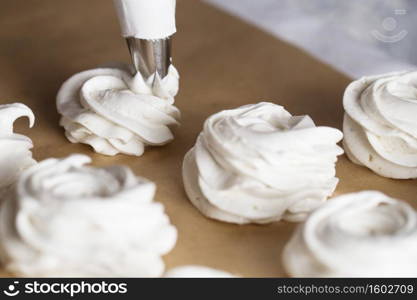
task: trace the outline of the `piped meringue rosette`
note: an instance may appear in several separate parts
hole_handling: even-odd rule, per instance
[[[283,254],[283,263],[288,273],[295,277],[417,277],[417,213],[413,208],[404,202],[396,200],[376,191],[365,191],[363,192],[343,195],[330,200],[320,208],[311,214],[304,224],[300,225],[285,248]]]
[[[303,220],[307,214],[321,205],[334,190],[339,180],[335,176],[336,157],[344,152],[337,144],[343,136],[339,130],[328,127],[316,126],[309,116],[293,116],[281,106],[270,103],[262,102],[257,104],[243,106],[236,109],[222,111],[213,115],[207,119],[194,147],[186,154],[183,166],[183,178],[186,191],[191,202],[207,217],[223,221],[241,224],[250,223],[264,223],[281,220],[298,221]]]
[[[62,116],[60,124],[65,128],[66,137],[72,142],[88,144],[93,147],[96,152],[106,155],[115,155],[120,153],[139,156],[143,154],[146,145],[163,145],[171,141],[174,137],[171,131],[171,127],[179,124],[180,112],[174,105],[174,96],[178,93],[179,83],[179,74],[173,65],[170,65],[168,75],[161,79],[157,73],[145,80],[138,72],[134,77],[128,70],[113,68],[100,68],[82,72],[73,76],[64,83],[57,94],[57,105],[58,111]]]
[[[166,278],[231,278],[235,277],[235,276],[227,272],[203,266],[193,265],[185,265],[187,266],[182,266],[171,269],[166,272],[164,276]]]
[[[14,184],[20,174],[23,170],[36,163],[36,162],[32,157],[31,149],[33,146],[31,139],[23,135],[19,134],[13,132],[13,125],[16,120],[21,117],[28,117],[30,127],[34,126],[35,118],[33,112],[26,105],[19,103],[0,105],[0,198],[12,184]]]
[[[417,72],[400,72],[369,77],[365,77],[350,84],[344,95],[344,107],[345,111],[344,126],[344,148],[349,158],[355,163],[366,166],[379,175],[391,178],[402,179],[417,178]]]
[[[162,205],[154,202],[155,184],[142,178],[136,177],[129,168],[120,166],[97,168],[84,166],[91,161],[89,157],[82,155],[74,155],[64,159],[48,159],[39,163],[23,172],[16,186],[14,197],[10,197],[3,205],[0,212],[0,258],[7,270],[19,276],[86,277],[160,277],[164,270],[164,263],[161,256],[166,254],[174,247],[177,237],[176,228],[171,225]]]

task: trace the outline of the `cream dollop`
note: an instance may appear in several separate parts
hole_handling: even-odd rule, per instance
[[[171,65],[167,76],[161,79],[157,73],[146,80],[138,73],[133,78],[129,71],[115,68],[103,68],[86,71],[74,75],[63,84],[57,95],[57,109],[62,116],[61,124],[65,129],[67,138],[74,143],[80,142],[91,145],[96,152],[107,155],[115,155],[119,153],[139,156],[143,154],[145,145],[162,145],[171,141],[173,137],[170,127],[177,125],[180,117],[180,112],[174,105],[174,96],[178,93],[179,81],[179,75],[175,67]]]
[[[12,104],[0,105],[0,198],[11,185],[14,184],[20,174],[23,170],[36,163],[36,162],[32,157],[31,149],[33,146],[31,139],[23,135],[19,134],[13,132],[13,125],[16,120],[21,117],[28,117],[30,127],[34,126],[35,119],[34,115],[30,108],[23,104],[19,103]]]
[[[128,167],[116,166],[97,168],[84,166],[91,161],[89,157],[82,155],[74,155],[64,159],[47,159],[24,171],[17,183],[14,195],[3,204],[0,213],[0,257],[7,270],[17,275],[30,276],[120,277],[160,277],[164,270],[164,263],[161,257],[170,251],[176,243],[177,233],[175,227],[171,225],[162,205],[154,202],[155,184],[145,179],[136,177]]]
[[[311,214],[305,223],[300,225],[285,248],[283,254],[283,262],[288,274],[298,277],[417,277],[417,213],[413,208],[404,202],[396,200],[376,191],[365,191],[363,192],[343,195],[330,200],[320,208]]]
[[[203,266],[193,265],[185,265],[187,266],[182,266],[174,268],[169,270],[165,273],[164,277],[169,278],[231,278],[236,277],[231,274],[227,272]]]
[[[293,116],[282,107],[271,103],[262,102],[254,105],[246,105],[236,109],[223,111],[213,115],[207,119],[194,147],[186,154],[183,166],[183,174],[185,189],[192,203],[205,215],[211,218],[228,222],[243,224],[248,223],[265,223],[282,219],[296,221],[304,219],[308,213],[320,206],[334,190],[339,180],[335,176],[336,157],[344,152],[336,143],[341,140],[343,135],[339,130],[328,127],[317,127],[309,116]]]
[[[399,179],[417,178],[417,72],[401,72],[362,78],[350,84],[346,90],[344,97],[345,116],[344,121],[344,148],[349,158],[355,163],[366,166],[381,176]]]

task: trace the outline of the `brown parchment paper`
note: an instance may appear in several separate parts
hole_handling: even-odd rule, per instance
[[[34,140],[34,156],[38,161],[50,157],[63,157],[73,153],[84,153],[91,156],[95,166],[122,164],[130,166],[137,174],[155,181],[158,186],[156,200],[163,203],[173,223],[179,229],[179,239],[175,249],[164,258],[168,268],[184,264],[200,264],[251,277],[285,276],[281,261],[281,253],[294,228],[294,224],[281,222],[265,226],[249,225],[242,226],[217,222],[204,217],[189,203],[183,189],[181,174],[181,165],[184,154],[192,146],[205,118],[217,111],[263,100],[267,100],[283,105],[293,114],[310,114],[317,124],[342,128],[342,95],[349,79],[303,52],[233,17],[195,0],[179,0],[177,11],[178,32],[174,40],[174,61],[181,74],[181,91],[175,102],[183,114],[182,126],[176,130],[176,140],[164,147],[149,148],[140,158],[122,155],[108,157],[96,154],[86,145],[69,143],[58,125],[59,118],[55,106],[55,95],[63,81],[73,74],[109,62],[130,60],[124,40],[120,36],[118,24],[111,0],[0,0],[0,103],[23,102],[32,108],[36,116],[36,126],[28,130],[26,120],[17,121],[16,131],[27,135]],[[417,185],[415,180],[391,180],[374,175],[370,170],[352,164],[343,155],[337,163],[337,173],[340,180],[336,194],[369,189],[376,189],[416,204]]]

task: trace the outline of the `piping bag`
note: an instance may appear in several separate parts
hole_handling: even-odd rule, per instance
[[[135,70],[141,74],[145,80],[153,75],[162,79],[167,75],[169,66],[171,65],[171,37],[176,31],[175,16],[176,0],[113,0],[118,16],[119,22],[121,27],[122,35],[126,40]]]

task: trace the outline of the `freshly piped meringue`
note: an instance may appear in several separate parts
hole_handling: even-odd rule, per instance
[[[376,191],[365,191],[358,193],[346,194],[330,200],[320,208],[311,214],[305,223],[299,226],[295,233],[285,248],[283,254],[283,263],[288,273],[295,277],[417,277],[417,213],[413,208],[404,202],[396,200]]]
[[[48,276],[58,277],[62,276],[91,277],[160,277],[164,270],[164,263],[161,257],[170,251],[176,243],[177,233],[175,227],[171,225],[162,205],[154,202],[155,184],[142,178],[136,177],[129,168],[120,166],[97,168],[84,166],[91,161],[89,157],[82,155],[74,155],[64,159],[48,159],[39,163],[23,172],[16,185],[15,194],[6,201],[0,210],[0,257],[7,270],[17,275],[26,276]]]
[[[0,198],[11,185],[16,181],[18,176],[23,170],[36,163],[32,156],[31,148],[34,146],[30,138],[13,132],[13,125],[16,120],[21,117],[28,117],[30,127],[34,126],[35,119],[34,115],[30,108],[23,104],[19,103],[0,105]]]
[[[73,76],[63,84],[57,96],[57,109],[62,116],[61,125],[65,128],[67,138],[74,143],[80,142],[91,145],[96,152],[107,155],[115,155],[119,153],[139,156],[143,154],[145,145],[163,145],[169,142],[174,138],[170,129],[173,125],[177,125],[180,117],[180,112],[174,105],[174,96],[178,93],[179,81],[179,75],[175,67],[171,65],[167,76],[161,79],[157,73],[146,80],[138,72],[133,78],[129,71],[115,68],[100,68],[82,72]]]
[[[227,272],[210,268],[209,267],[194,265],[189,265],[185,266],[181,266],[169,270],[165,273],[164,277],[169,278],[229,278],[236,277],[231,274]]]
[[[344,148],[349,158],[355,163],[366,166],[378,174],[386,177],[400,179],[417,178],[417,72],[400,72],[362,78],[350,84],[346,90],[344,97],[345,116],[344,121]]]
[[[336,143],[340,141],[343,135],[339,130],[328,127],[317,127],[309,116],[293,116],[282,107],[271,103],[262,103],[243,106],[239,108],[220,112],[207,119],[194,147],[186,154],[183,166],[183,174],[185,189],[192,203],[206,216],[218,220],[240,224],[251,223],[264,223],[281,220],[299,221],[304,219],[310,212],[320,206],[334,190],[339,180],[335,176],[336,157],[344,152]]]

